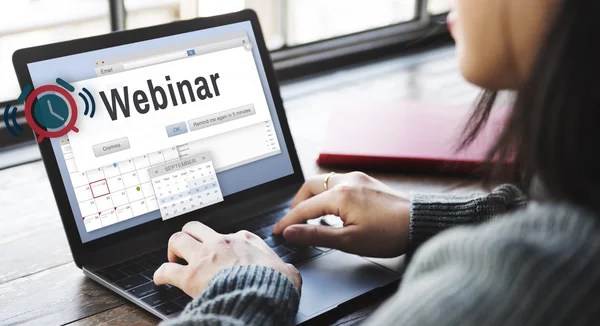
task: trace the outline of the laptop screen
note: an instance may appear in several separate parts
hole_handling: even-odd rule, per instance
[[[82,242],[87,242],[152,221],[175,219],[179,216],[227,200],[227,196],[292,174],[293,170],[250,21],[222,26],[31,63],[28,67],[34,87],[56,83],[57,78],[61,78],[65,87],[75,89],[79,117],[76,126],[79,132],[71,131],[63,138],[52,138],[51,142]],[[60,108],[56,108],[54,118],[61,119]]]

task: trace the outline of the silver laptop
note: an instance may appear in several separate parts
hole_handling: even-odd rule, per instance
[[[76,265],[90,278],[162,319],[169,319],[178,315],[191,298],[176,287],[155,285],[152,280],[154,271],[166,260],[167,239],[188,221],[199,220],[223,234],[245,229],[258,234],[284,261],[297,265],[304,279],[297,323],[305,322],[363,294],[397,281],[401,275],[398,271],[364,258],[329,249],[295,246],[270,233],[272,226],[287,213],[290,201],[304,180],[287,121],[270,57],[255,12],[246,10],[238,13],[186,21],[20,50],[14,54],[13,59],[21,87],[37,98],[32,107],[40,148]]]

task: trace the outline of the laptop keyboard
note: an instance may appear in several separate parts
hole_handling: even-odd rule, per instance
[[[181,290],[171,285],[156,286],[152,280],[154,272],[167,259],[166,247],[158,250],[103,269],[97,272],[101,276],[118,287],[126,291],[131,295],[141,300],[147,305],[167,316],[180,312],[192,299]],[[260,219],[266,222],[260,228],[250,231],[261,237],[285,263],[298,264],[320,255],[331,249],[297,246],[286,242],[282,236],[273,235],[271,231],[276,221],[287,213],[287,209],[274,212]]]

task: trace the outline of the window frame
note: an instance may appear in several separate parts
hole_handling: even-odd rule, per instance
[[[286,46],[284,40],[284,46],[280,49],[271,51],[273,62],[283,68],[298,64],[304,64],[321,60],[328,59],[357,51],[365,47],[365,44],[380,43],[395,43],[405,41],[408,34],[426,29],[430,22],[430,16],[427,10],[427,0],[415,0],[415,16],[413,20],[383,27],[327,39],[309,43],[292,46]],[[282,13],[284,20],[288,15]],[[284,8],[286,0],[282,0]],[[286,26],[287,22],[283,22],[282,25]],[[281,32],[285,35],[285,29]]]

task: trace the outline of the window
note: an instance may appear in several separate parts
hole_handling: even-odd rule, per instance
[[[126,15],[126,21],[125,25],[127,29],[132,29],[167,23],[185,18],[181,16],[181,10],[180,1],[176,0],[125,0],[124,4]]]
[[[256,11],[259,16],[268,47],[272,50],[305,44],[373,29],[411,21],[418,16],[418,0],[378,0],[374,1],[356,0],[221,0],[154,0],[150,1],[136,0],[125,0],[125,7],[127,14],[127,28],[133,28],[163,23],[174,20],[216,15],[240,10],[246,8],[250,8]],[[443,4],[447,4],[447,0],[437,0],[434,8],[436,13],[441,13]]]
[[[0,83],[0,103],[16,99],[20,93],[17,79],[12,66],[12,55],[17,49],[107,33],[110,29],[108,2],[103,0],[18,0],[2,5],[2,19],[0,19]],[[77,8],[75,10],[64,10],[69,7]]]
[[[449,0],[429,0],[428,3],[428,12],[433,15],[445,14],[446,13],[450,10],[449,4]]]
[[[414,0],[386,0],[374,1],[352,0],[331,0],[327,1],[315,0],[289,0],[288,4],[286,37],[288,46],[303,44],[354,33],[410,21],[416,17],[416,4]]]

